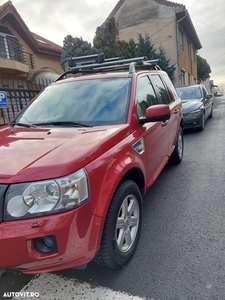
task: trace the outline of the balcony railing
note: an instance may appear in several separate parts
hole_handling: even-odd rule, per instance
[[[23,51],[23,45],[20,44],[16,39],[17,38],[6,37],[0,36],[0,58],[6,59],[15,60],[22,63],[27,65],[29,68],[33,69],[35,68],[33,54]]]

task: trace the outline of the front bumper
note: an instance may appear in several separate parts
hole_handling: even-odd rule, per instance
[[[198,128],[201,126],[201,121],[202,117],[201,115],[195,116],[185,116],[184,114],[184,127],[185,129]]]
[[[92,260],[98,251],[104,222],[104,218],[93,215],[91,209],[91,201],[90,201],[76,209],[62,213],[27,219],[11,221],[5,221],[0,224],[0,268],[19,268],[23,273],[32,274],[44,272],[49,272],[79,266],[87,263]],[[49,236],[54,238],[57,245],[55,253],[44,253],[40,252],[35,243],[36,239]]]

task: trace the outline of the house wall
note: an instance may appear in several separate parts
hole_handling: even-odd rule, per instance
[[[63,73],[63,69],[61,67],[59,62],[59,58],[55,57],[48,58],[50,57],[48,55],[40,54],[34,54],[35,68],[37,69],[41,68],[46,67],[50,68],[54,70],[60,74]]]
[[[35,69],[44,68],[50,68],[61,74],[63,71],[60,65],[60,59],[57,57],[56,57],[49,55],[38,54],[33,52],[32,50],[26,43],[18,34],[12,26],[6,20],[3,24],[0,20],[0,24],[9,28],[9,29],[19,41],[23,46],[23,51],[28,53],[33,54]],[[11,62],[6,59],[5,60],[5,64],[9,63]]]
[[[160,45],[165,49],[167,58],[170,64],[177,64],[177,68],[175,72],[174,85],[179,87],[181,84],[181,68],[188,80],[194,83],[197,77],[197,66],[187,54],[186,36],[184,30],[184,49],[180,51],[180,47],[178,44],[177,31],[178,27],[176,17],[176,13],[183,11],[183,7],[177,6],[169,6],[160,4],[153,0],[126,0],[114,15],[115,19],[119,26],[119,36],[121,40],[129,41],[131,37],[137,42],[138,34],[142,34],[142,37],[148,35],[156,50]]]

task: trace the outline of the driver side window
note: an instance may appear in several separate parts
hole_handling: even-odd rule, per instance
[[[158,101],[157,97],[152,85],[148,76],[143,76],[145,77],[141,77],[138,82],[137,99],[137,107],[138,117],[146,117],[145,112],[148,107],[154,105],[159,104]]]

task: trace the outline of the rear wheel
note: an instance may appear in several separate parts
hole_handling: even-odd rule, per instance
[[[111,268],[116,269],[125,265],[132,257],[136,250],[141,230],[142,216],[142,197],[139,189],[135,182],[127,180],[121,183],[117,189],[112,200],[105,223],[100,249],[95,259],[98,264]]]
[[[179,127],[178,135],[177,138],[176,145],[172,154],[169,159],[169,162],[173,164],[179,164],[182,160],[183,156],[184,142],[183,135],[183,131],[182,127]]]

